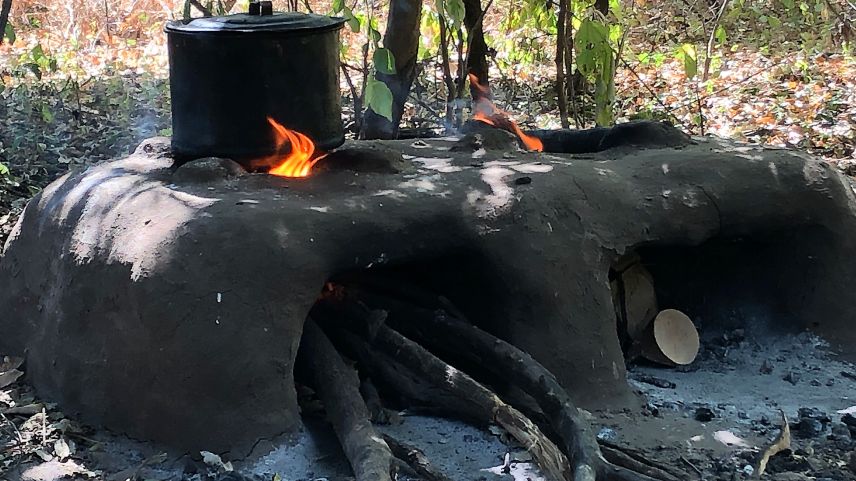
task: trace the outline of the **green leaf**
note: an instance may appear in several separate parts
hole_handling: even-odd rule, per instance
[[[360,31],[361,23],[359,19],[354,15],[352,11],[349,7],[345,6],[343,9],[343,15],[352,31],[352,32],[357,33]]]
[[[374,43],[375,47],[377,44],[381,39],[381,35],[379,31],[375,28],[371,26],[369,28],[369,32],[368,32],[370,40]]]
[[[10,172],[8,167],[2,163],[0,163],[0,175],[6,175]]]
[[[721,45],[725,44],[727,39],[726,35],[726,31],[722,25],[717,26],[717,27],[715,31],[715,38],[717,42]]]
[[[392,75],[396,73],[394,56],[390,50],[385,48],[377,48],[373,55],[374,68],[379,72]]]
[[[54,115],[47,104],[43,104],[41,108],[41,114],[42,118],[45,123],[52,123],[54,119]]]
[[[191,4],[190,0],[185,0],[183,11],[182,15],[184,20],[189,20],[191,17]]]
[[[609,30],[607,26],[601,22],[587,19],[581,23],[575,39],[577,54],[576,58],[579,70],[585,75],[589,76],[598,71],[598,66],[606,51],[611,50],[608,40],[609,36]]]
[[[45,55],[42,47],[41,44],[38,44],[32,48],[30,53],[32,58],[34,61],[38,61],[45,57]]]
[[[365,95],[365,101],[369,108],[379,115],[385,117],[391,122],[392,120],[392,108],[393,96],[387,85],[373,77],[367,80]]]
[[[4,36],[8,41],[10,45],[15,43],[16,37],[15,31],[11,23],[7,23],[4,30]]]
[[[465,8],[463,0],[446,0],[445,5],[445,9],[453,26],[457,26],[462,23],[465,15]]]
[[[282,477],[278,474],[280,473],[275,473],[273,477],[272,476],[272,481],[282,481]]]
[[[683,61],[686,76],[691,79],[697,75],[698,71],[697,54],[695,46],[692,44],[682,44],[678,52],[678,58]]]
[[[345,7],[344,0],[333,0],[332,7],[334,13],[337,13],[342,12]]]

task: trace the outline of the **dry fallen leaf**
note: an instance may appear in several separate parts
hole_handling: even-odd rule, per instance
[[[69,443],[63,438],[59,438],[54,444],[54,452],[59,459],[63,461],[69,457],[74,453],[76,447],[73,442]]]
[[[206,451],[201,451],[200,454],[202,455],[204,463],[214,468],[229,472],[233,470],[231,462],[224,463],[219,455]]]
[[[51,461],[54,457],[50,454],[41,449],[37,449],[33,452],[44,461],[47,462]]]
[[[779,434],[767,448],[763,450],[756,463],[755,470],[755,475],[759,478],[763,475],[765,471],[770,458],[780,452],[790,448],[791,444],[790,427],[784,412],[780,411],[782,422],[781,430]]]

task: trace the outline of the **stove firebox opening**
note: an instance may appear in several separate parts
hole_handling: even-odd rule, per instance
[[[586,414],[578,409],[555,375],[525,351],[502,339],[503,299],[510,291],[492,281],[492,268],[477,255],[472,253],[344,273],[328,281],[307,319],[298,355],[296,379],[308,383],[323,406],[358,479],[388,479],[394,457],[413,451],[393,437],[381,434],[378,424],[393,422],[400,409],[451,417],[480,426],[499,425],[517,444],[534,447],[529,451],[549,479],[563,479],[572,472],[580,479],[611,479],[609,473],[624,473],[621,479],[636,480],[650,479],[638,474],[639,466],[599,445]]]
[[[739,330],[746,336],[760,338],[774,334],[793,334],[809,329],[829,334],[837,320],[814,314],[812,308],[831,301],[836,292],[828,290],[830,274],[836,260],[825,254],[829,233],[818,227],[806,227],[784,232],[773,232],[736,238],[713,238],[699,245],[671,244],[642,245],[620,259],[610,271],[619,335],[626,354],[632,349],[634,330],[639,331],[664,309],[677,309],[690,317],[701,336],[703,343]]]
[[[795,439],[810,439],[833,434],[831,422],[815,423],[814,418],[832,419],[836,412],[852,404],[852,391],[842,373],[851,372],[854,353],[846,307],[847,296],[842,296],[842,261],[833,246],[834,233],[820,226],[806,226],[784,231],[772,231],[727,238],[716,237],[699,244],[665,243],[638,245],[613,265],[610,276],[618,333],[628,367],[628,382],[644,399],[644,410],[650,417],[641,432],[662,432],[663,426],[669,426],[668,440],[682,439],[694,446],[727,449],[719,439],[726,435],[748,445],[764,443],[770,424],[780,429],[782,413],[797,413],[799,424],[818,428],[810,432],[805,429],[794,431]],[[689,362],[671,362],[667,354],[687,352],[682,343],[693,343],[692,336],[667,331],[675,324],[658,325],[660,321],[677,319],[683,314],[697,331],[695,354]],[[622,426],[609,426],[613,436],[622,436]]]

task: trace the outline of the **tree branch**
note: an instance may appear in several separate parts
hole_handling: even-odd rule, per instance
[[[198,1],[200,0],[189,0],[190,4],[194,6],[196,8],[201,12],[202,12],[204,16],[209,17],[213,16],[212,12],[207,8]]]

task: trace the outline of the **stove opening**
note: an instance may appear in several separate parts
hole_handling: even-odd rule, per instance
[[[668,244],[641,245],[620,259],[609,272],[620,338],[625,355],[634,356],[634,347],[644,335],[643,330],[659,312],[665,309],[677,309],[690,318],[699,332],[702,352],[711,339],[739,335],[763,341],[766,336],[795,334],[807,330],[827,335],[845,322],[840,316],[840,294],[835,286],[837,259],[828,251],[831,234],[820,227],[809,226],[782,232],[770,232],[730,238],[714,238],[698,245]]]

